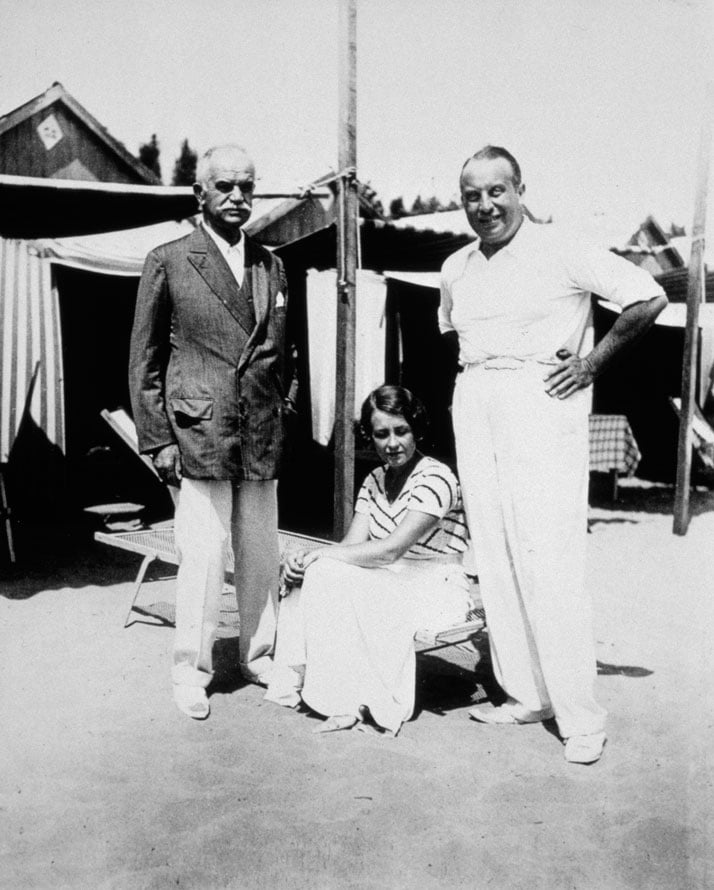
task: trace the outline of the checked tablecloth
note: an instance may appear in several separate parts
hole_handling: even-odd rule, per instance
[[[592,414],[589,417],[589,436],[590,470],[600,472],[617,471],[618,475],[633,476],[641,458],[641,454],[627,419],[624,415]]]

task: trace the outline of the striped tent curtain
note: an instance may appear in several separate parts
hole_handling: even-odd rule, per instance
[[[32,419],[50,443],[65,451],[65,429],[61,337],[58,294],[54,284],[50,262],[38,255],[37,250],[27,241],[0,238],[0,331],[1,353],[0,380],[0,464],[7,462],[25,410],[28,406]]]

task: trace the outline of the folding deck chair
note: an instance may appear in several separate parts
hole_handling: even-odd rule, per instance
[[[7,492],[5,481],[5,473],[6,463],[0,463],[0,522],[4,529],[6,552],[10,563],[15,564],[16,558],[13,531],[12,511]],[[14,443],[29,415],[33,396],[39,373],[41,363],[38,359],[35,363],[22,410],[19,414],[15,414],[16,426],[9,428],[9,440],[7,448],[8,455]]]
[[[100,531],[94,533],[95,540],[114,547],[142,555],[143,559],[135,580],[132,598],[124,627],[130,626],[133,611],[143,611],[135,605],[148,568],[155,560],[177,567],[178,559],[175,547],[173,526],[170,522],[139,530],[113,533]],[[436,631],[426,630],[415,633],[415,650],[419,653],[431,652],[445,647],[467,642],[479,636],[485,630],[485,617],[482,609],[475,608],[464,622]],[[157,473],[150,459],[139,454],[136,431],[132,420],[122,408],[114,411],[102,411],[101,416],[135,455],[139,456],[158,478]],[[330,542],[296,533],[279,530],[279,542],[281,554],[292,547],[318,546]],[[232,578],[233,567],[231,554],[226,572],[229,584]],[[169,488],[175,503],[179,491]]]
[[[714,430],[704,416],[700,408],[695,401],[692,422],[692,444],[703,465],[709,470],[714,470]],[[681,416],[681,398],[670,397],[669,402],[679,419]]]

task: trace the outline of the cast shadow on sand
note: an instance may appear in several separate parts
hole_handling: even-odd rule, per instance
[[[214,676],[207,690],[208,697],[214,694],[230,694],[250,684],[240,673],[239,640],[238,636],[216,639],[213,649],[213,660]]]
[[[597,671],[598,675],[608,676],[617,675],[632,678],[644,678],[652,675],[653,671],[643,667],[626,665],[615,665],[597,661]]]
[[[486,634],[479,639],[470,645],[451,647],[451,651],[444,649],[440,653],[417,658],[417,673],[415,719],[422,710],[444,717],[448,712],[488,701],[496,707],[506,701],[506,696],[494,676],[490,660]],[[597,661],[597,673],[601,676],[621,676],[633,679],[646,678],[654,672],[644,667],[631,665],[619,665]],[[551,723],[556,736],[555,721],[547,721],[546,726]]]
[[[73,528],[43,530],[43,535],[24,538],[18,550],[17,563],[0,565],[0,596],[15,600],[25,600],[44,592],[69,588],[76,589],[92,586],[104,587],[134,581],[141,561],[137,554],[105,546],[90,539],[86,530],[77,531]]]
[[[674,485],[634,478],[621,480],[618,488],[617,499],[613,498],[611,488],[593,475],[591,479],[589,494],[589,506],[597,515],[591,518],[591,522],[637,522],[636,518],[625,518],[620,514],[637,513],[668,515],[672,516],[674,512],[675,492]],[[707,485],[697,485],[690,490],[690,511],[693,516],[714,511],[714,491],[709,480]]]

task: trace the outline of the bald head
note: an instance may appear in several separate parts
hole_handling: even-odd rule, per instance
[[[507,162],[511,169],[512,173],[512,180],[515,188],[519,189],[522,183],[522,175],[520,165],[514,156],[506,149],[502,147],[488,144],[479,150],[466,160],[462,168],[461,175],[472,161],[493,160],[501,159]]]

